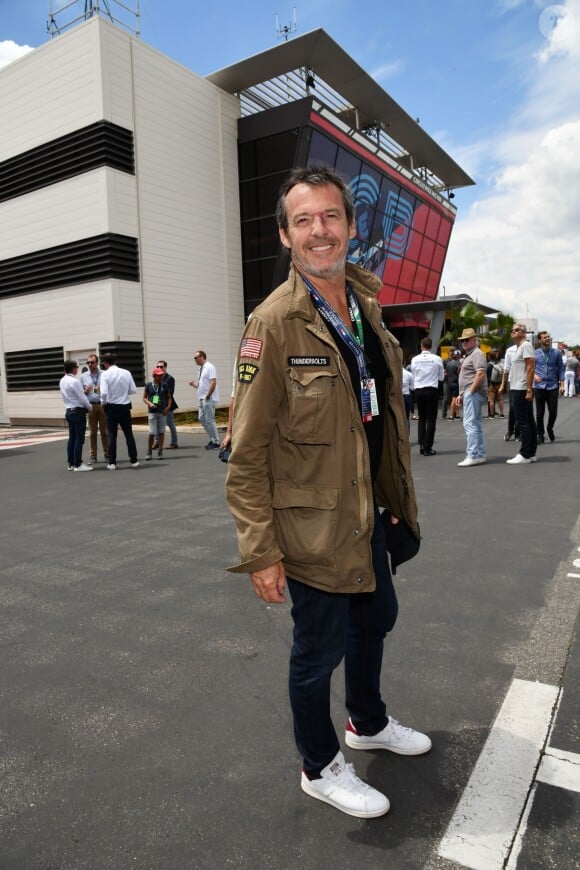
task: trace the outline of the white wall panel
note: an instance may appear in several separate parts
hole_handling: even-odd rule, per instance
[[[119,171],[103,167],[32,192],[0,203],[0,258],[4,259],[93,236],[106,232],[113,232],[137,237],[138,231],[135,177]]]
[[[111,340],[114,336],[113,305],[113,282],[106,280],[19,296],[3,300],[0,305],[3,348],[5,352],[16,351],[28,348],[63,346],[67,350],[92,347],[100,340]]]
[[[100,53],[99,22],[94,19],[48,42],[14,62],[0,71],[0,117],[2,121],[2,134],[0,138],[0,161],[22,153],[41,144],[95,122],[103,118],[103,103]]]
[[[133,56],[135,92],[135,124],[144,307],[147,361],[165,358],[177,382],[176,398],[180,406],[192,407],[197,401],[187,382],[194,372],[193,351],[201,346],[217,368],[222,398],[227,405],[233,360],[243,323],[243,315],[237,160],[237,100],[141,43],[135,43]]]

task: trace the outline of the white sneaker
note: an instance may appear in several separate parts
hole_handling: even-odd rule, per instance
[[[430,738],[426,735],[413,729],[403,726],[395,719],[389,716],[389,722],[383,730],[372,736],[362,735],[357,731],[350,718],[346,724],[345,739],[348,746],[355,749],[386,749],[400,755],[407,755],[411,756],[423,754],[429,751],[432,745]]]
[[[107,464],[106,468],[108,469],[106,470],[112,470],[110,471],[116,470],[116,465],[114,464]]]
[[[508,464],[529,464],[532,460],[528,458],[525,458],[522,454],[518,453],[514,458],[505,461]]]
[[[361,818],[374,818],[386,814],[390,808],[389,800],[381,793],[362,781],[356,774],[352,764],[347,764],[340,750],[335,757],[321,772],[320,779],[310,779],[302,771],[301,782],[301,789],[309,795],[328,804],[349,815]]]
[[[458,463],[457,462],[458,467],[466,467],[475,466],[481,464],[479,459],[466,456],[464,460]]]
[[[74,468],[75,473],[76,472],[91,472],[93,471],[93,467],[82,462],[80,466]]]
[[[533,463],[534,463],[538,461],[538,459],[536,455],[534,455],[534,456],[530,458],[530,462]]]
[[[133,463],[131,463],[131,467],[134,468],[138,468],[139,466],[139,462],[137,461]]]
[[[487,458],[486,456],[482,456],[477,458],[477,464],[482,465],[482,464],[486,464],[487,460]]]

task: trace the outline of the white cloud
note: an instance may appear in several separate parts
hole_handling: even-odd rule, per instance
[[[373,79],[380,83],[392,77],[400,71],[402,67],[401,61],[395,61],[384,65],[383,65],[373,70],[370,74]]]
[[[490,141],[471,145],[470,156],[476,162],[488,154],[488,170],[482,181],[483,194],[464,215],[459,212],[451,242],[443,279],[447,292],[466,291],[483,303],[507,311],[517,317],[533,316],[556,337],[572,343],[580,342],[580,318],[577,313],[580,293],[580,178],[580,57],[577,28],[580,21],[580,0],[566,0],[566,13],[556,21],[543,56],[532,59],[535,65],[526,100],[512,119],[510,128]],[[564,30],[556,37],[560,25]]]
[[[0,68],[1,68],[34,49],[30,46],[26,45],[19,45],[11,40],[0,41]]]

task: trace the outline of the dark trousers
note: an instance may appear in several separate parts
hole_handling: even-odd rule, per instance
[[[388,721],[380,690],[380,681],[384,638],[396,622],[398,606],[389,568],[384,531],[377,512],[375,512],[375,527],[371,543],[374,569],[377,584],[375,592],[346,594],[325,592],[288,578],[288,586],[293,605],[294,637],[290,660],[289,689],[294,721],[294,731],[297,747],[303,758],[303,768],[308,776],[315,777],[335,757],[340,747],[330,714],[331,675],[345,657],[346,706],[353,723],[361,732],[373,734],[383,729]]]
[[[519,429],[521,444],[519,453],[525,458],[530,458],[536,455],[537,447],[537,434],[536,423],[534,417],[533,401],[525,399],[526,391],[522,390],[510,390],[510,401],[514,408],[516,424]]]
[[[117,435],[118,427],[120,426],[125,438],[129,457],[131,463],[137,462],[137,450],[135,440],[133,435],[131,417],[131,404],[113,404],[107,403],[105,407],[107,419],[107,426],[109,438],[109,464],[116,464],[117,452]]]
[[[417,410],[419,418],[418,425],[418,440],[420,448],[427,451],[432,449],[434,440],[438,408],[438,389],[435,387],[427,387],[423,388],[415,389],[415,398]]]
[[[410,420],[413,404],[413,399],[411,394],[403,394],[403,398],[404,402],[406,418],[407,422],[407,427],[408,433],[410,430]]]
[[[534,391],[536,406],[536,414],[537,432],[538,436],[544,437],[544,420],[546,405],[548,409],[548,416],[547,429],[549,433],[552,431],[557,417],[558,397],[559,391],[558,387],[551,389],[535,389]]]
[[[69,466],[79,467],[82,462],[82,451],[85,439],[86,421],[86,411],[82,408],[76,408],[74,409],[67,409],[65,415],[69,431],[69,436],[67,444],[67,457]]]

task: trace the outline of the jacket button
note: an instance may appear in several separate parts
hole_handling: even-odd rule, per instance
[[[358,530],[355,530],[352,532],[353,536],[358,536],[359,532]]]
[[[351,432],[355,432],[355,427],[351,427],[350,430]]]
[[[357,581],[358,584],[362,584],[364,583],[364,579],[362,578],[358,578]]]
[[[356,480],[352,480],[351,482],[353,486],[356,486],[357,485],[357,481]]]

